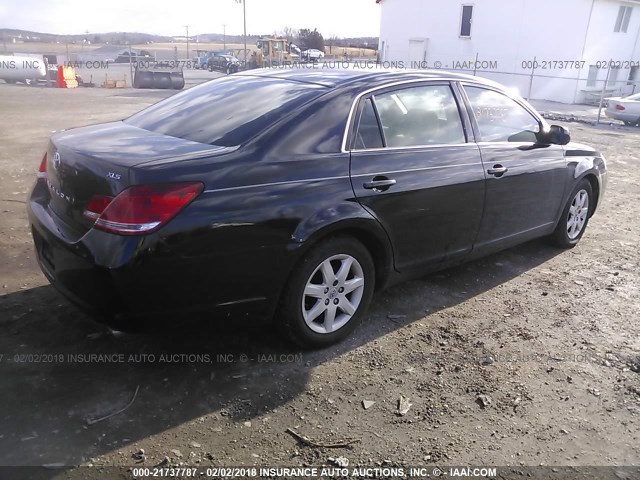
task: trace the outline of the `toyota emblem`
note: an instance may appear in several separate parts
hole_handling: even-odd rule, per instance
[[[53,160],[53,165],[56,170],[60,167],[61,161],[61,157],[59,153],[57,151],[54,155]]]

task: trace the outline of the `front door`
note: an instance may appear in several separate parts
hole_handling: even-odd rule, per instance
[[[554,226],[563,197],[567,173],[563,147],[556,145],[542,145],[537,142],[536,134],[540,128],[540,122],[525,106],[497,91],[482,87],[465,85],[465,91],[475,118],[478,141],[487,178],[485,208],[481,227],[475,244],[478,249],[495,244],[510,244],[527,237],[538,236]]]
[[[378,91],[361,99],[351,143],[351,176],[353,188],[358,201],[379,220],[391,239],[397,269],[401,271],[462,256],[470,251],[481,221],[485,190],[485,177],[478,147],[472,140],[468,141],[456,99],[449,83],[429,83],[400,86]]]

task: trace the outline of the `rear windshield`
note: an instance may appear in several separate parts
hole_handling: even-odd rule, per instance
[[[317,85],[287,81],[265,77],[227,76],[186,90],[160,102],[128,118],[124,123],[153,132],[197,142],[229,147],[243,144],[252,137],[277,121],[294,109],[325,92],[326,88]]]

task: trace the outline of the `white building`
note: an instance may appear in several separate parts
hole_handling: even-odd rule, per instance
[[[521,95],[535,99],[574,103],[591,102],[598,98],[608,76],[606,94],[628,94],[640,91],[640,0],[377,0],[381,7],[380,58],[383,62],[401,62],[407,67],[421,65],[451,69],[465,70],[518,89]]]

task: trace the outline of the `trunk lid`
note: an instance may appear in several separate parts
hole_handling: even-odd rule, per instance
[[[70,227],[81,235],[91,228],[94,221],[84,218],[83,214],[88,201],[96,195],[115,196],[130,185],[130,168],[151,162],[171,162],[218,155],[231,149],[203,144],[155,133],[119,122],[105,124],[80,128],[54,134],[51,138],[47,154],[47,184],[50,195],[49,205],[51,210]]]

